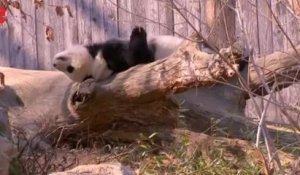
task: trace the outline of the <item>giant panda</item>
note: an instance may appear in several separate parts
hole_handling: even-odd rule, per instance
[[[124,71],[138,64],[144,64],[152,62],[157,59],[165,58],[175,51],[183,40],[178,37],[164,35],[158,36],[148,36],[145,30],[141,27],[135,27],[132,31],[129,40],[123,39],[111,39],[101,43],[96,43],[88,45],[76,45],[56,54],[53,60],[53,66],[58,70],[63,72],[72,80],[76,82],[81,82],[89,78],[93,78],[97,81],[105,79],[111,76],[112,74]]]
[[[56,69],[63,72],[72,80],[76,82],[81,82],[89,78],[93,78],[97,81],[106,79],[112,75],[126,70],[138,64],[144,64],[152,62],[158,59],[166,58],[174,52],[185,39],[169,35],[164,35],[148,36],[145,30],[141,27],[135,27],[132,31],[129,40],[123,39],[111,39],[101,43],[96,43],[88,45],[75,45],[59,53],[54,56],[53,65]],[[245,66],[245,60],[240,62],[239,70],[242,70]],[[213,52],[212,50],[204,46],[205,50],[209,52]]]

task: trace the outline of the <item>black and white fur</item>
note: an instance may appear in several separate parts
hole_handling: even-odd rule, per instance
[[[75,45],[55,55],[53,62],[53,66],[57,69],[63,72],[71,79],[76,82],[81,82],[88,78],[93,78],[97,80],[102,80],[108,78],[114,73],[118,73],[138,64],[150,63],[156,59],[164,58],[171,54],[179,45],[183,40],[180,38],[172,36],[159,36],[147,37],[146,31],[140,27],[135,27],[132,31],[130,38],[130,40],[112,39],[105,42],[88,45]]]
[[[135,27],[132,31],[130,38],[130,40],[112,39],[105,42],[88,45],[79,45],[73,46],[55,55],[53,62],[53,66],[57,69],[63,72],[72,80],[76,82],[81,82],[89,78],[93,78],[97,81],[105,79],[111,76],[112,74],[124,71],[138,64],[144,64],[149,63],[155,60],[164,58],[172,54],[178,47],[182,43],[183,39],[174,36],[166,35],[151,36],[147,37],[146,31],[141,27]],[[242,65],[240,65],[240,69],[242,69]]]

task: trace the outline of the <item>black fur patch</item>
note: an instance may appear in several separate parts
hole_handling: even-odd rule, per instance
[[[115,73],[122,71],[123,71],[129,68],[127,63],[125,59],[126,51],[128,47],[128,42],[116,39],[112,39],[102,43],[97,43],[89,45],[86,46],[91,56],[95,59],[95,57],[99,54],[101,54],[107,63],[109,69],[110,69]]]
[[[129,46],[128,51],[127,59],[126,59],[129,64],[133,66],[139,64],[143,64],[152,62],[156,59],[154,59],[154,54],[150,49],[148,46],[147,39],[147,34],[145,30],[141,27],[135,27],[132,31],[130,38]]]
[[[135,65],[140,64],[148,63],[154,61],[154,53],[148,48],[146,31],[141,27],[135,27],[132,31],[130,38],[130,41],[116,39],[112,39],[102,43],[98,43],[86,46],[91,56],[94,58],[96,57],[98,53],[101,53],[108,65],[108,68],[112,70],[114,74],[115,73],[121,72],[126,70]]]

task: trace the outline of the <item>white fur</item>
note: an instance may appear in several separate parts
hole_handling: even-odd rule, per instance
[[[108,78],[113,72],[113,71],[109,69],[107,63],[102,56],[101,53],[98,53],[93,63],[92,62],[91,74],[95,80],[102,80]]]
[[[156,49],[155,51],[155,55],[154,55],[156,60],[164,58],[172,54],[179,46],[183,41],[184,39],[170,35],[159,35],[155,36],[149,36],[147,40],[148,40],[148,44],[149,46],[154,45]]]
[[[107,66],[106,62],[102,57],[101,53],[98,54],[95,59],[92,58],[89,53],[87,49],[83,46],[79,45],[74,45],[76,46],[72,46],[65,50],[55,55],[53,62],[53,64],[56,64],[56,69],[63,72],[72,80],[76,82],[81,82],[87,75],[91,75],[92,76],[97,80],[105,79],[106,78],[110,76],[112,72]],[[69,65],[73,66],[76,69],[71,73],[70,73],[66,70]],[[64,57],[67,59],[65,60],[56,59],[60,57]]]

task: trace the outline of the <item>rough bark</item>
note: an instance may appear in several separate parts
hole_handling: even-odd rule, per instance
[[[300,66],[300,57],[298,53],[300,52],[300,46],[296,46],[297,52],[293,49],[290,49],[286,52],[275,52],[271,54],[256,60],[256,64],[260,71],[260,73],[270,88],[272,88],[273,84],[277,82],[277,91],[299,81],[300,76],[299,72]],[[262,82],[254,68],[251,64],[249,71],[250,83],[250,87],[251,91],[258,95],[266,95],[267,93],[263,87]]]

